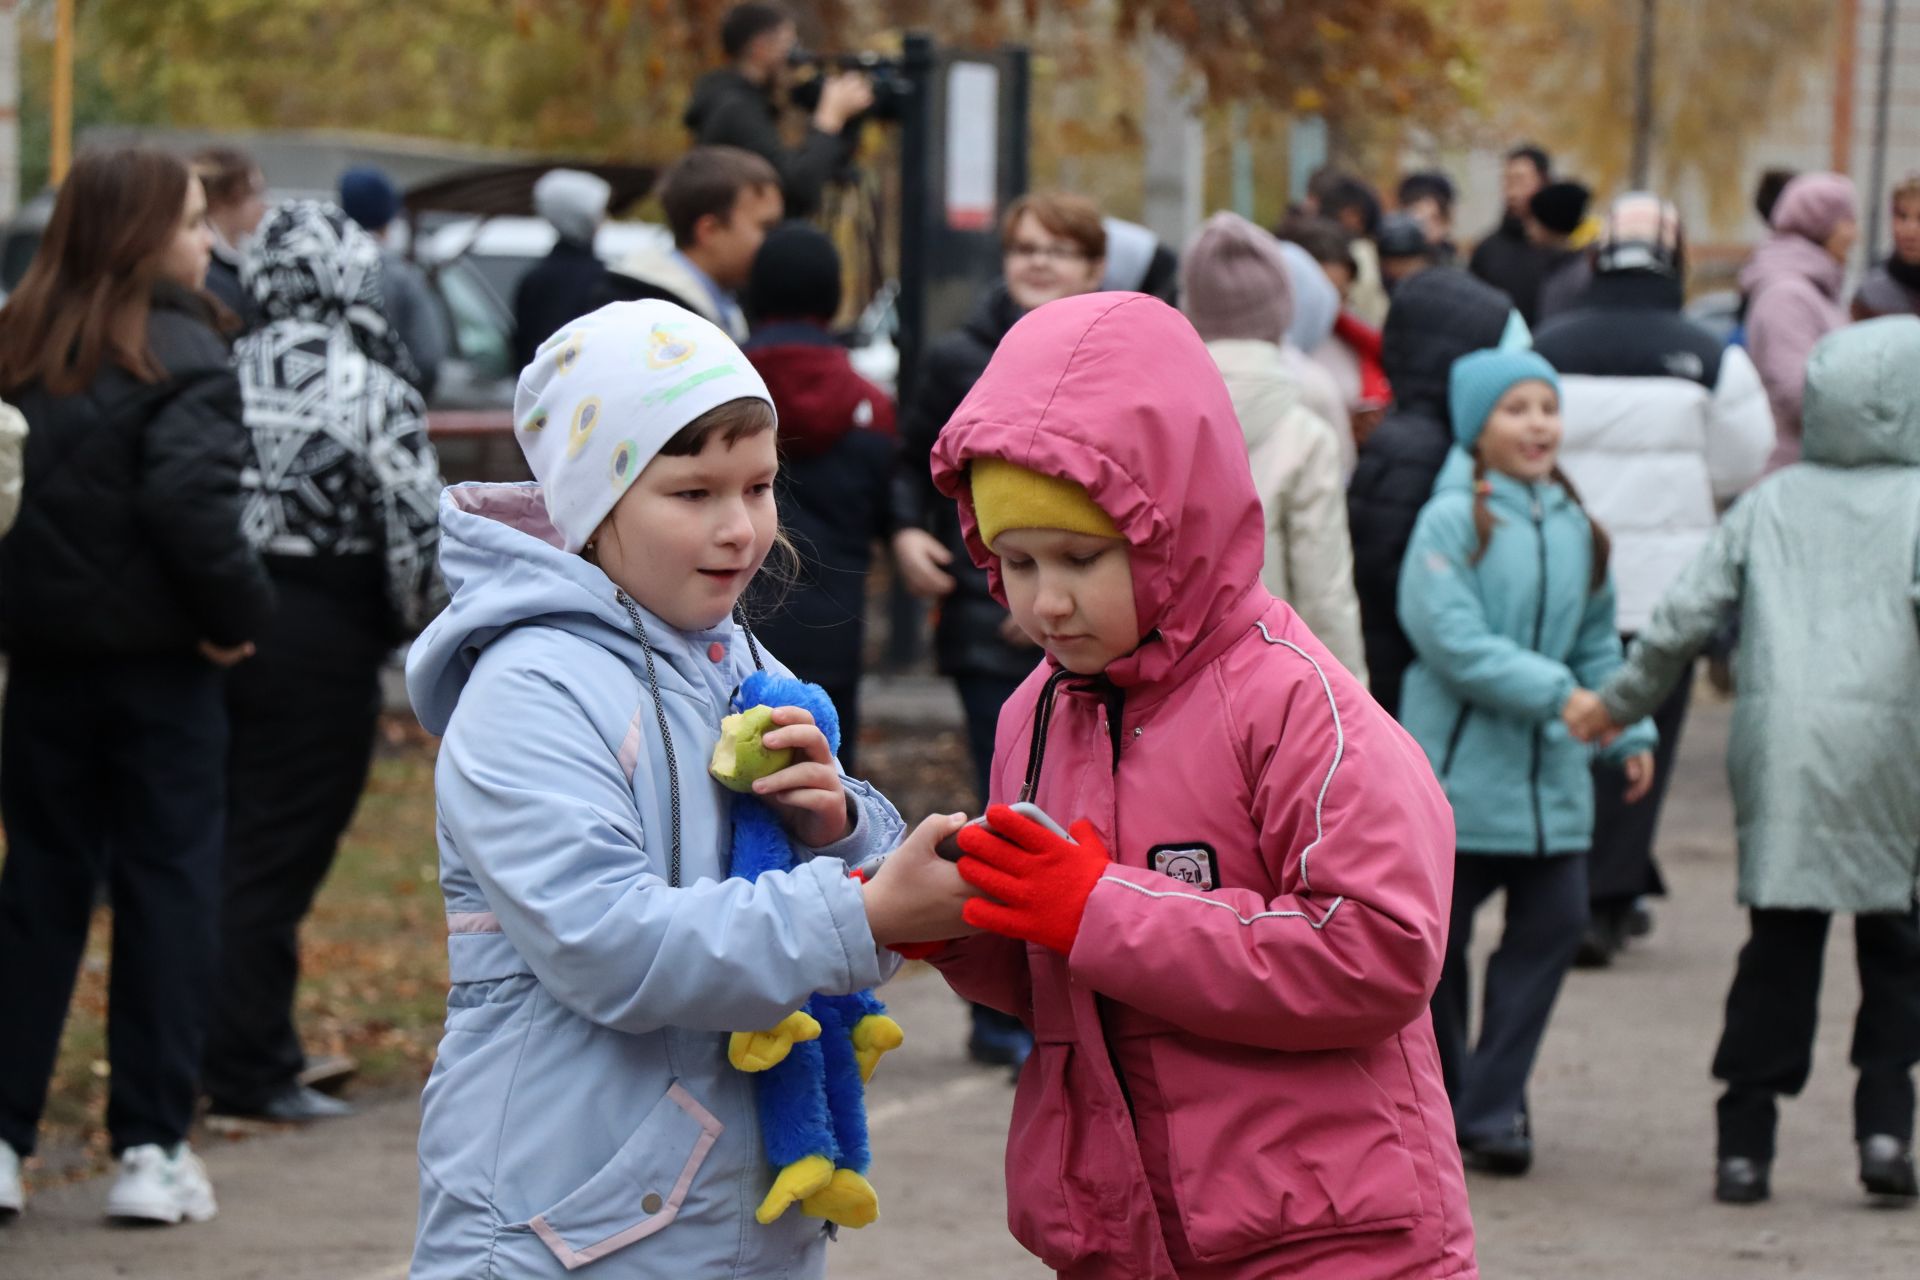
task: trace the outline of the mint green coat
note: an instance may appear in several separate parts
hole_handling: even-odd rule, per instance
[[[1645,714],[1690,667],[1693,656],[1733,608],[1740,612],[1740,645],[1734,661],[1737,695],[1728,762],[1738,828],[1741,902],[1749,906],[1851,912],[1905,911],[1913,901],[1920,867],[1920,489],[1920,318],[1892,317],[1852,326],[1823,338],[1810,357],[1803,411],[1803,461],[1771,476],[1734,505],[1712,540],[1670,589],[1602,695],[1617,721]]]

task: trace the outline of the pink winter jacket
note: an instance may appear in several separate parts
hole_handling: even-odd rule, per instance
[[[1767,470],[1772,471],[1798,460],[1800,454],[1801,410],[1808,358],[1820,338],[1848,323],[1840,302],[1846,267],[1817,242],[1792,232],[1778,232],[1758,248],[1739,276],[1748,296],[1747,345],[1768,395],[1777,430],[1777,443]]]
[[[1080,482],[1129,539],[1143,645],[1094,681],[1043,664],[1002,709],[993,774],[994,800],[1029,796],[1060,821],[1091,819],[1116,859],[1092,892],[1071,956],[992,935],[952,944],[934,960],[960,994],[1023,1018],[1038,1042],[1020,1080],[1006,1158],[1010,1228],[1024,1246],[1071,1280],[1288,1277],[1347,1280],[1430,1280],[1477,1276],[1464,1181],[1427,1009],[1444,949],[1454,844],[1450,811],[1421,750],[1261,583],[1262,518],[1230,400],[1206,350],[1179,313],[1146,295],[1103,293],[1047,304],[1018,323],[937,441],[934,482],[959,502],[969,547],[1004,599],[996,562],[979,542],[964,479],[968,459],[989,455]],[[1034,743],[1035,717],[1051,704],[1051,724]]]

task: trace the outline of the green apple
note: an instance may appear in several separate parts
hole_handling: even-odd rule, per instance
[[[711,775],[724,786],[736,792],[751,792],[754,781],[789,767],[794,761],[796,753],[792,748],[773,750],[763,745],[763,734],[774,728],[772,707],[758,705],[722,718],[720,736],[713,753],[709,768]]]

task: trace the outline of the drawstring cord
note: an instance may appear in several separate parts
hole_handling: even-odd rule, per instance
[[[670,847],[668,880],[670,887],[680,888],[682,871],[682,804],[675,749],[659,688],[654,650],[637,605],[623,589],[616,589],[616,598],[624,609],[642,646],[650,694],[655,706],[657,723],[663,743],[669,779],[670,805]],[[744,634],[756,669],[764,669],[763,658],[753,634],[736,609],[734,618]]]
[[[1051,675],[1043,687],[1036,711],[1034,727],[1030,741],[1026,773],[1019,799],[1023,802],[1033,802],[1043,767],[1046,744],[1058,692],[1062,685],[1076,678],[1081,682],[1067,686],[1072,691],[1098,694],[1107,708],[1109,719],[1109,734],[1113,768],[1117,770],[1121,744],[1121,722],[1124,709],[1125,691],[1103,675],[1080,676],[1062,667]]]

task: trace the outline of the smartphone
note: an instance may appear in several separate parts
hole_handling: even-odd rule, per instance
[[[1022,801],[1008,807],[1063,839],[1072,840],[1067,831],[1035,804]],[[949,861],[956,861],[963,855],[957,840],[957,832],[939,842],[935,849],[939,856]],[[967,826],[989,826],[988,820],[984,815],[971,821]]]

